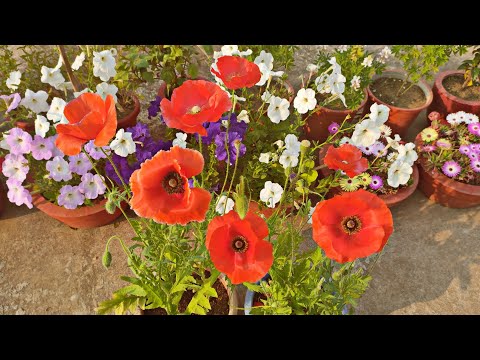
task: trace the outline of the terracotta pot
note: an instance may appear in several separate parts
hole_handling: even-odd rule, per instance
[[[454,70],[440,72],[437,76],[432,90],[433,94],[433,100],[431,104],[428,108],[427,113],[434,111],[439,112],[444,119],[448,114],[460,111],[464,111],[468,113],[480,114],[480,101],[472,101],[464,100],[448,92],[443,85],[443,81],[448,77],[452,75],[464,75],[464,71]]]
[[[395,194],[383,194],[377,196],[384,201],[386,205],[390,208],[397,205],[406,199],[414,193],[419,184],[419,172],[418,167],[414,163],[412,177],[413,175],[413,184],[407,187],[402,188],[398,190]],[[325,196],[329,198],[342,193],[341,187],[336,187],[329,190],[331,191]],[[319,170],[320,174],[324,177],[327,177],[335,171],[325,167]],[[319,158],[322,164],[328,147],[324,146],[321,150],[319,154]]]
[[[369,100],[366,108],[368,109],[374,102],[388,106],[390,109],[389,120],[385,123],[392,128],[394,134],[398,134],[403,138],[406,134],[407,130],[422,110],[426,109],[431,104],[433,97],[432,91],[429,85],[424,80],[420,80],[416,85],[424,92],[426,99],[425,104],[420,107],[411,109],[401,108],[385,103],[376,97],[368,85],[368,89]],[[405,80],[405,74],[399,70],[384,71],[383,74],[379,76],[374,76],[374,79],[381,77],[395,78]]]
[[[305,138],[309,140],[315,140],[323,143],[329,136],[328,128],[333,122],[337,122],[340,126],[348,114],[352,118],[346,121],[351,121],[357,112],[363,112],[368,99],[368,94],[365,89],[365,96],[363,101],[356,109],[350,110],[335,110],[324,107],[322,107],[315,113],[309,116],[304,127]]]
[[[106,199],[103,200],[92,206],[85,206],[72,210],[67,209],[56,205],[47,200],[41,194],[34,194],[32,197],[32,202],[35,207],[49,216],[73,228],[93,228],[102,226],[111,223],[121,215],[122,215],[121,210],[117,208],[114,214],[107,213],[105,209]],[[127,203],[122,203],[123,210],[127,207]]]
[[[238,313],[239,303],[238,296],[236,291],[231,291],[225,279],[225,275],[221,274],[218,278],[227,291],[229,299],[229,311],[228,315],[237,315]],[[145,314],[150,310],[145,310],[139,309],[139,314],[142,315],[153,315],[151,314]]]
[[[129,92],[129,96],[133,99],[134,103],[134,107],[133,111],[126,116],[122,118],[117,120],[117,128],[119,129],[121,128],[126,129],[126,128],[135,126],[137,123],[137,118],[139,114],[140,110],[140,103],[138,97],[134,94]]]
[[[30,122],[18,121],[15,124],[15,126],[29,133],[34,133],[35,131],[35,124]]]
[[[443,206],[453,208],[468,208],[480,205],[480,186],[471,185],[457,181],[446,176],[440,171],[435,168],[427,171],[427,160],[423,156],[419,156],[418,165],[419,163],[419,175],[420,173],[419,189],[431,200],[438,203]],[[423,144],[419,133],[415,140],[415,144],[418,146]]]

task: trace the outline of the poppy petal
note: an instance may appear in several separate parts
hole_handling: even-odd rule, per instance
[[[74,124],[80,121],[90,112],[95,111],[103,114],[104,108],[104,104],[102,98],[97,94],[89,93],[85,93],[77,98],[71,101],[65,106],[64,110],[64,114],[70,124]]]
[[[112,95],[108,94],[106,98],[105,105],[106,119],[102,129],[95,138],[94,145],[98,147],[102,147],[108,145],[111,139],[115,136],[117,127],[117,116],[115,107],[115,103]]]
[[[81,151],[83,146],[88,140],[84,140],[65,134],[59,133],[57,138],[54,144],[66,155],[71,156],[78,155]]]

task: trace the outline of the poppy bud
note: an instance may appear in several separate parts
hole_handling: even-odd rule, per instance
[[[112,260],[112,256],[108,249],[106,249],[102,257],[102,263],[104,267],[108,269],[110,267]]]

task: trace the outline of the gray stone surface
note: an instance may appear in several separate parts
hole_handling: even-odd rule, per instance
[[[373,279],[369,288],[359,304],[358,313],[363,314],[480,314],[478,296],[480,289],[480,213],[478,208],[464,209],[448,209],[428,201],[418,190],[414,195],[393,210],[395,231],[372,273]],[[101,259],[108,237],[116,234],[128,241],[133,234],[126,221],[121,218],[114,224],[91,230],[73,230],[38,211],[9,204],[0,219],[0,314],[93,314],[99,302],[110,297],[113,291],[124,285],[119,276],[129,274],[125,257],[118,243],[112,242],[111,249],[113,260],[110,270],[103,269]],[[292,83],[298,75],[314,57],[316,46],[302,46],[297,54],[297,65],[291,75]],[[146,105],[154,96],[157,89],[153,86],[140,91],[142,103]],[[425,114],[421,114],[407,136],[411,140],[425,122]],[[154,125],[154,120],[148,120],[145,105],[139,118]],[[444,68],[456,68],[461,59],[455,58]],[[316,246],[307,232],[306,246]]]

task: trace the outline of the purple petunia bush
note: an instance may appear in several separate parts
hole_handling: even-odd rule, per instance
[[[479,116],[461,111],[454,113],[448,114],[445,119],[441,118],[440,114],[436,112],[430,113],[431,126],[424,129],[420,134],[422,142],[417,148],[420,155],[431,166],[441,172],[448,177],[461,182],[472,185],[480,185],[480,129]]]

